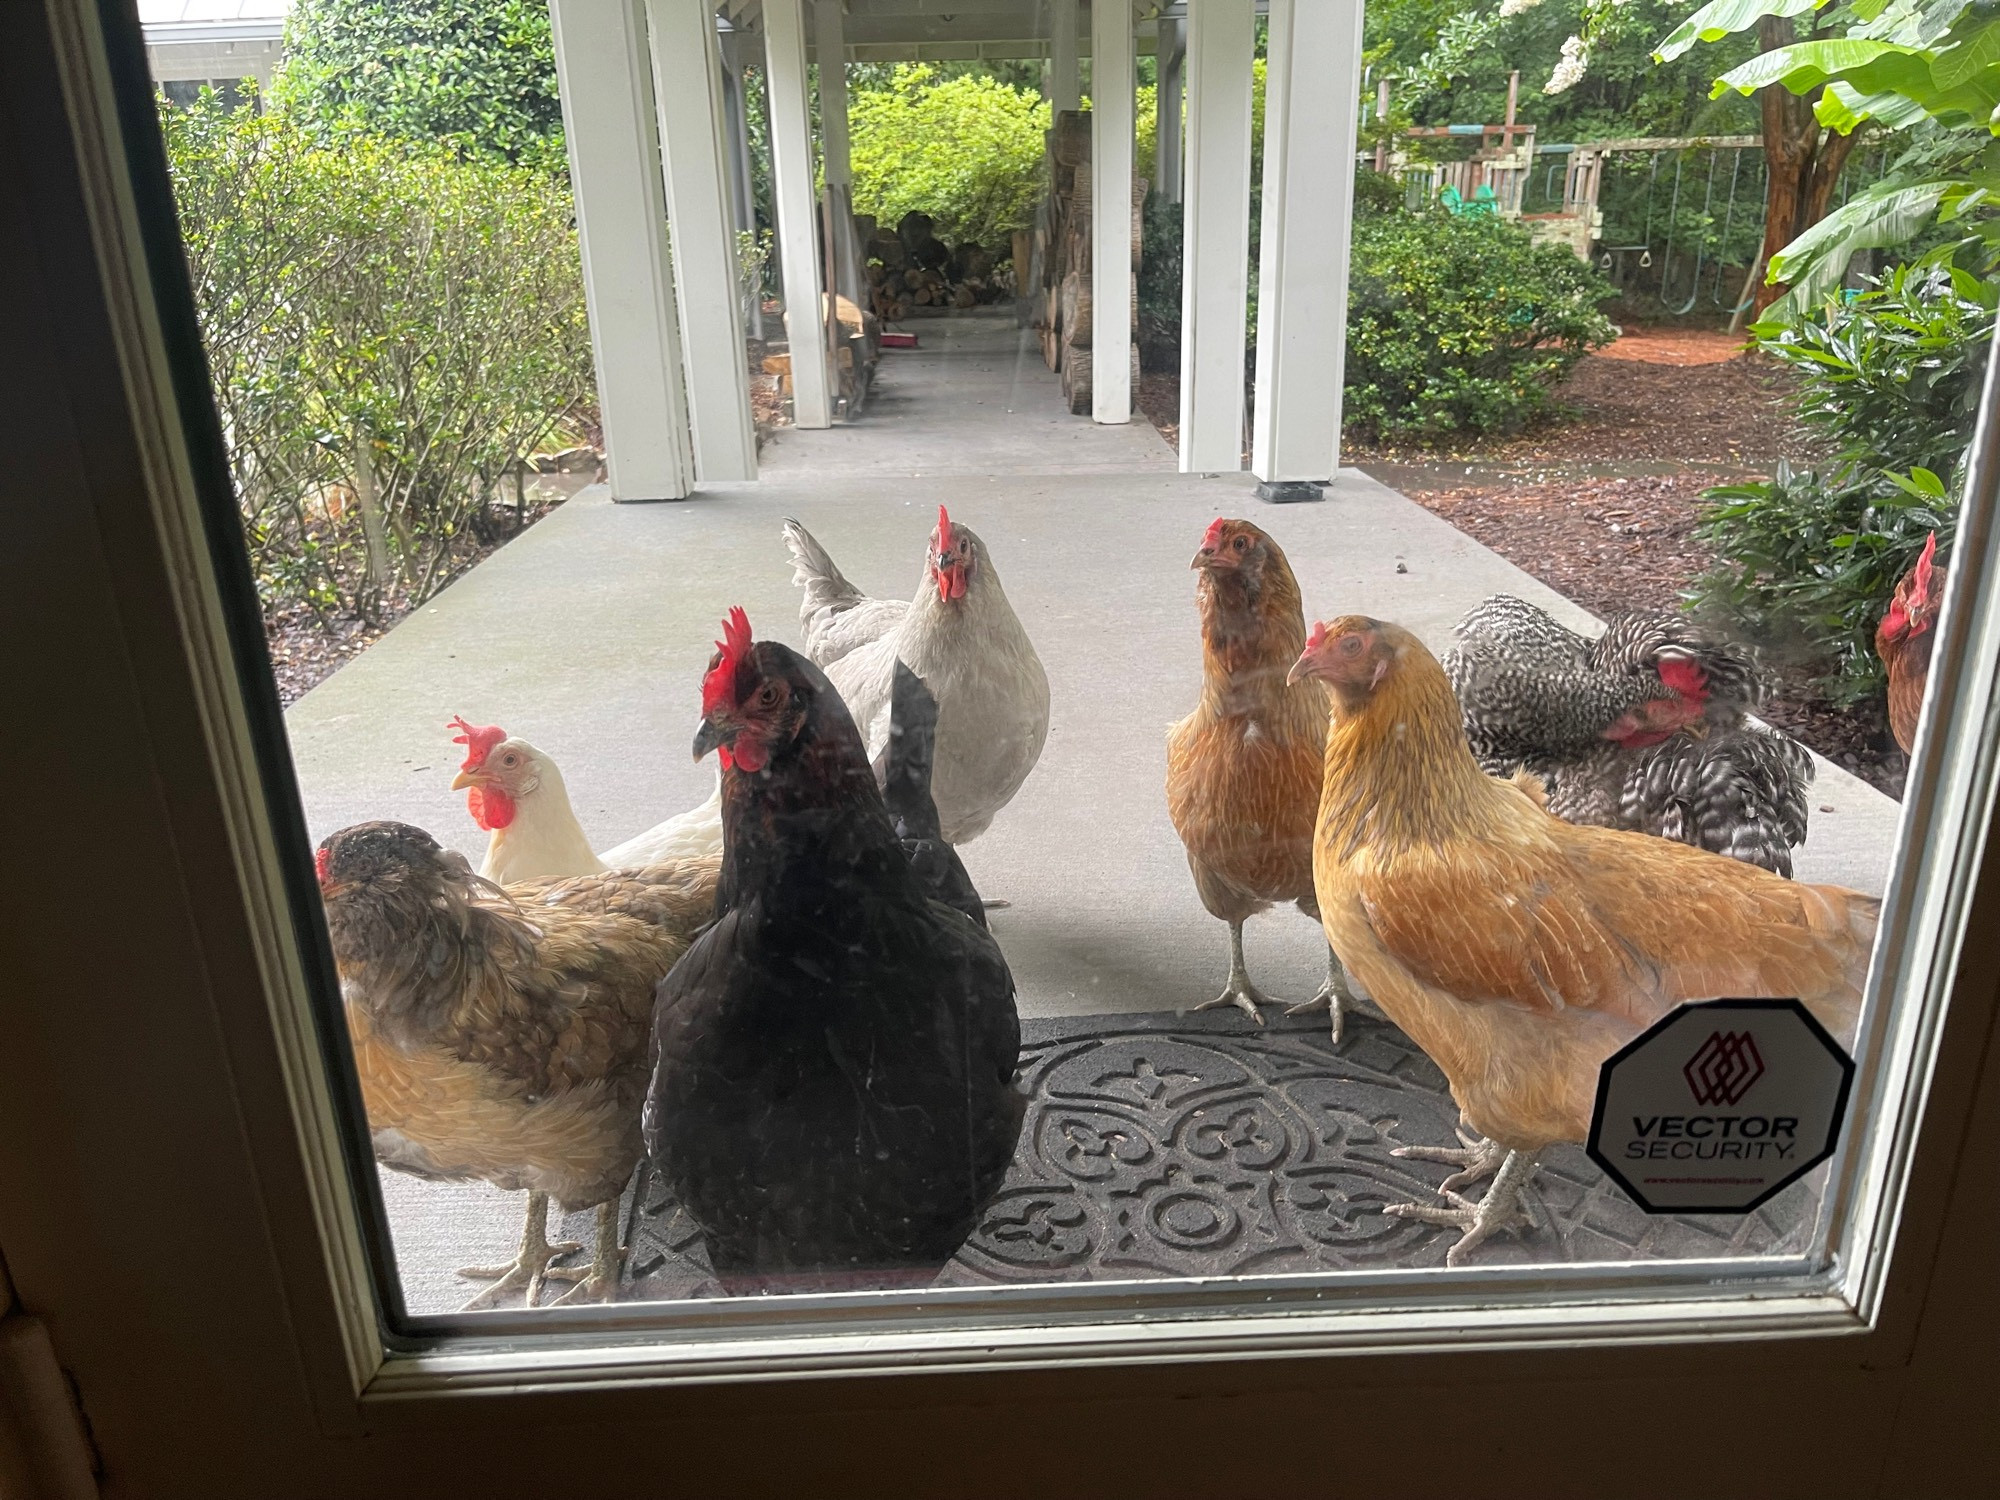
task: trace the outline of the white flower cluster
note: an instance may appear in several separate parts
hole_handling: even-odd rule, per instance
[[[1545,86],[1544,93],[1551,95],[1561,94],[1571,88],[1584,77],[1587,69],[1588,54],[1582,38],[1573,34],[1563,44],[1561,57]]]
[[[1541,2],[1541,0],[1502,0],[1497,13],[1500,17],[1505,18],[1525,12]]]

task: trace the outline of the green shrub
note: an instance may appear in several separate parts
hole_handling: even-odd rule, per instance
[[[1372,214],[1356,217],[1350,287],[1345,387],[1345,426],[1361,435],[1434,441],[1519,428],[1548,408],[1551,389],[1585,353],[1612,340],[1616,331],[1598,307],[1612,292],[1600,276],[1562,247],[1535,246],[1520,227],[1486,216],[1455,216],[1433,208],[1420,213]]]
[[[197,107],[164,109],[162,121],[196,299],[254,565],[266,605],[299,602],[375,618],[390,601],[428,598],[468,560],[503,475],[591,390],[592,367],[570,200],[561,180],[534,169],[466,160],[444,150],[353,135],[332,150],[318,145],[279,114],[223,109],[210,94]]]
[[[1725,560],[1697,581],[1692,596],[1701,606],[1723,612],[1753,638],[1769,642],[1802,641],[1808,651],[1831,665],[1822,687],[1835,701],[1855,702],[1878,689],[1883,673],[1872,647],[1873,633],[1897,580],[1908,570],[1933,530],[1949,543],[1954,510],[1942,482],[1927,468],[1907,476],[1911,486],[1830,483],[1813,471],[1795,471],[1782,460],[1773,479],[1708,490],[1710,504],[1696,533]]]
[[[284,111],[323,140],[354,133],[425,142],[449,141],[461,152],[559,171],[564,165],[564,137],[547,0],[297,0],[287,22],[285,63],[274,83],[273,98]]]
[[[1884,677],[1871,641],[1894,588],[1934,531],[1947,550],[1955,532],[1960,460],[1969,441],[1994,320],[1995,289],[1964,271],[1930,259],[1896,268],[1871,291],[1766,335],[1759,347],[1801,373],[1799,417],[1827,439],[1835,456],[1825,471],[1780,469],[1773,479],[1713,489],[1698,535],[1714,549],[1720,562],[1693,587],[1693,600],[1731,615],[1764,639],[1800,637],[1831,665],[1823,687],[1836,700],[1853,701],[1877,692]]]
[[[1147,196],[1143,214],[1141,266],[1137,276],[1138,317],[1137,340],[1143,368],[1154,371],[1178,371],[1182,313],[1184,205],[1165,201],[1156,191]]]
[[[1406,208],[1406,192],[1402,179],[1390,173],[1377,171],[1371,168],[1359,168],[1356,173],[1353,197],[1354,212],[1356,216],[1400,212]]]
[[[1895,267],[1872,290],[1832,306],[1796,325],[1775,328],[1759,341],[1761,351],[1793,367],[1802,377],[1799,418],[1829,439],[1835,448],[1835,477],[1840,483],[1923,466],[1947,473],[1968,441],[1977,409],[1980,377],[1994,321],[1995,287],[1968,272],[1935,258]]]
[[[887,90],[854,93],[849,100],[854,210],[891,226],[912,210],[932,215],[938,237],[953,244],[971,240],[1004,255],[1012,232],[1030,227],[1041,190],[1044,135],[1050,124],[1049,106],[1031,93],[977,74],[940,79],[934,69],[921,64],[898,65]]]

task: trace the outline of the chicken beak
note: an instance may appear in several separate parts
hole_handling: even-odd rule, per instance
[[[1289,670],[1286,681],[1288,687],[1317,676],[1316,663],[1312,649],[1309,648],[1302,653]]]
[[[698,761],[704,758],[711,752],[724,746],[734,738],[734,725],[719,724],[714,718],[704,718],[699,725],[693,744],[693,758]]]
[[[478,784],[482,778],[479,772],[471,770],[461,770],[455,776],[450,788],[455,791],[472,787]]]
[[[1191,570],[1198,570],[1210,566],[1213,562],[1216,555],[1214,549],[1205,546],[1197,551],[1189,565]]]

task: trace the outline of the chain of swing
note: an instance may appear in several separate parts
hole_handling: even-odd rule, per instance
[[[1707,149],[1707,168],[1700,187],[1701,206],[1693,234],[1681,234],[1680,210],[1684,194],[1692,204],[1694,191],[1687,168],[1694,151],[1652,152],[1648,161],[1642,231],[1636,244],[1605,247],[1598,262],[1602,271],[1613,271],[1618,253],[1637,252],[1637,267],[1647,271],[1655,265],[1655,221],[1662,185],[1662,156],[1672,156],[1672,173],[1666,188],[1666,210],[1659,240],[1657,297],[1663,313],[1685,317],[1705,298],[1715,307],[1733,315],[1748,309],[1754,300],[1754,285],[1732,284],[1728,273],[1732,262],[1741,274],[1760,248],[1765,192],[1765,160],[1760,146]],[[1834,206],[1844,205],[1858,183],[1870,175],[1857,161],[1842,176]],[[1753,238],[1744,257],[1730,257],[1731,237],[1740,213]],[[1716,228],[1715,208],[1719,184],[1723,195],[1720,225]],[[1726,173],[1721,158],[1728,154]]]

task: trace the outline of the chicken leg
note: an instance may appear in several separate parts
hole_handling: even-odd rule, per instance
[[[1329,944],[1328,951],[1327,975],[1319,992],[1309,999],[1287,1009],[1284,1014],[1291,1016],[1310,1014],[1326,1008],[1331,1014],[1331,1044],[1338,1050],[1342,1039],[1344,1019],[1355,1003],[1338,957]]]
[[[1464,1235],[1447,1251],[1446,1266],[1460,1266],[1471,1251],[1497,1232],[1533,1227],[1520,1198],[1522,1191],[1534,1173],[1536,1154],[1508,1150],[1484,1197],[1475,1204],[1455,1192],[1443,1192],[1450,1207],[1413,1203],[1391,1204],[1382,1211],[1388,1216],[1460,1228]]]
[[[1462,1169],[1446,1178],[1440,1186],[1440,1192],[1448,1194],[1493,1175],[1505,1161],[1507,1149],[1490,1140],[1469,1131],[1461,1124],[1456,1131],[1463,1148],[1420,1146],[1402,1146],[1393,1149],[1391,1154],[1400,1158],[1441,1162],[1458,1166]]]
[[[574,1287],[557,1300],[556,1305],[615,1301],[626,1254],[620,1243],[618,1218],[619,1200],[614,1198],[598,1205],[596,1212],[596,1242],[592,1264],[587,1274],[579,1274]]]
[[[551,1244],[547,1238],[548,1193],[530,1190],[519,1252],[511,1264],[495,1267],[472,1267],[460,1269],[457,1275],[467,1278],[493,1281],[461,1310],[468,1311],[497,1307],[501,1298],[516,1290],[525,1292],[524,1307],[536,1307],[544,1283],[549,1279],[576,1281],[586,1276],[583,1268],[556,1266],[552,1262],[581,1248],[579,1242],[563,1241]]]
[[[1243,924],[1239,919],[1229,922],[1231,955],[1229,975],[1222,992],[1216,997],[1195,1007],[1198,1012],[1232,1005],[1241,1010],[1260,1026],[1264,1022],[1258,1007],[1272,1002],[1248,978],[1243,952],[1242,932]]]

